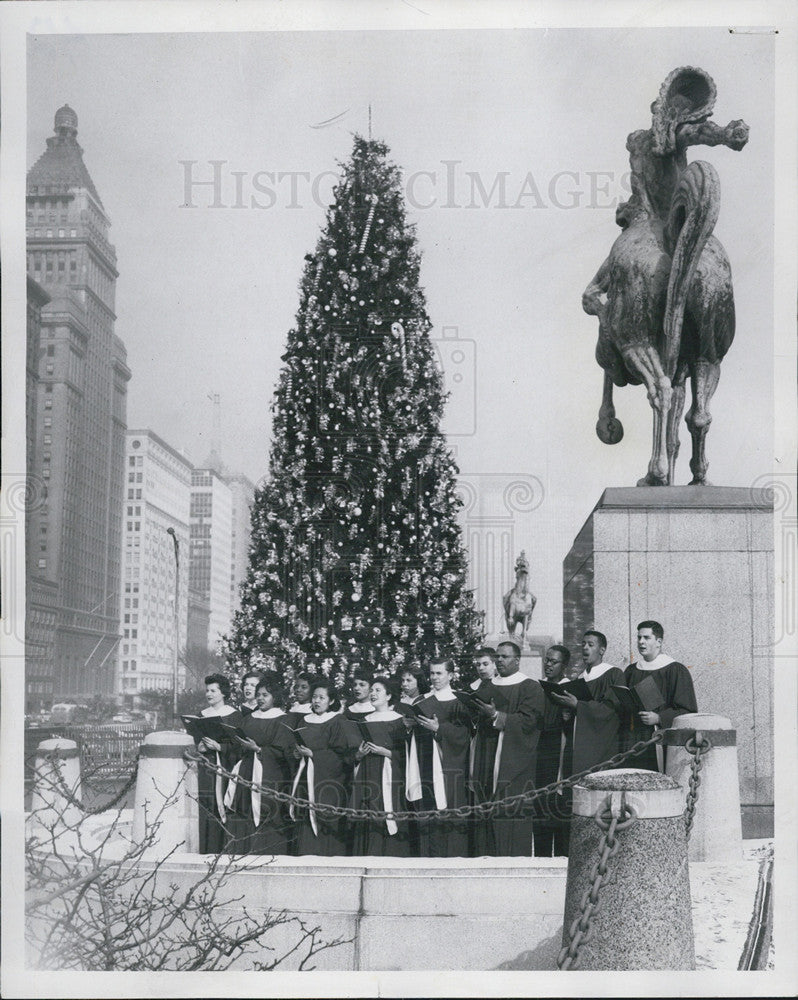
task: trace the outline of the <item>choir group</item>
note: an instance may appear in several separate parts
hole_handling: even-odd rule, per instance
[[[524,795],[600,763],[671,725],[675,715],[698,711],[689,669],[662,652],[663,630],[657,621],[644,621],[637,628],[639,659],[623,671],[603,661],[608,641],[592,628],[583,635],[581,670],[572,669],[569,649],[555,644],[546,653],[540,682],[520,673],[520,648],[512,640],[478,650],[474,660],[476,679],[462,691],[453,689],[454,664],[449,658],[430,663],[428,671],[406,667],[395,678],[357,671],[352,681],[352,701],[344,707],[330,679],[301,673],[294,681],[292,704],[284,705],[281,679],[253,672],[243,677],[241,707],[230,706],[231,684],[222,673],[205,678],[207,705],[200,716],[184,719],[204,757],[227,774],[199,767],[200,852],[204,853],[388,856],[396,857],[547,856],[568,854],[570,791],[559,786],[532,799]],[[649,746],[621,765],[662,770],[660,746]],[[502,803],[485,816],[442,811],[483,803]],[[356,809],[373,815],[338,815],[314,807],[330,805]],[[281,802],[267,795],[271,788],[311,804]]]

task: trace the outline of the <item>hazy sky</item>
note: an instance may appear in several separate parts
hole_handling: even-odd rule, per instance
[[[198,463],[208,454],[212,425],[211,392],[221,396],[223,458],[256,481],[265,471],[269,445],[270,403],[288,330],[296,312],[303,257],[316,244],[337,161],[349,157],[352,131],[366,131],[371,103],[374,135],[386,141],[405,178],[422,256],[422,278],[436,335],[453,326],[464,344],[459,365],[445,346],[447,384],[455,391],[445,426],[465,478],[537,476],[543,501],[522,523],[518,542],[532,559],[531,583],[540,598],[533,631],[561,634],[562,558],[605,487],[631,485],[647,470],[651,432],[650,410],[641,387],[616,390],[616,409],[627,430],[622,444],[607,448],[594,435],[603,377],[593,357],[598,322],[581,310],[581,293],[615,240],[614,206],[625,194],[628,132],[651,125],[649,109],[667,72],[680,65],[702,66],[717,82],[716,123],[742,118],[751,126],[750,142],[742,152],[700,148],[688,156],[712,161],[721,176],[722,204],[716,234],[729,252],[735,283],[738,334],[722,370],[708,443],[711,482],[745,487],[773,466],[773,36],[716,29],[582,29],[31,36],[28,59],[28,167],[43,151],[56,109],[66,101],[77,112],[84,157],[111,220],[119,267],[116,330],[127,346],[130,370],[128,426],[149,426]],[[195,181],[213,178],[212,161],[220,161],[221,207],[213,208],[210,186],[190,188],[194,208],[184,207],[186,170]],[[685,428],[677,481],[688,483],[689,438]]]

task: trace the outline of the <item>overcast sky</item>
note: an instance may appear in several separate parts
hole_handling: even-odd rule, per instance
[[[220,394],[223,460],[257,481],[266,469],[270,428],[269,407],[288,330],[296,313],[303,256],[316,245],[337,162],[350,156],[353,131],[367,132],[370,103],[374,135],[384,140],[405,176],[409,217],[417,224],[424,286],[436,337],[452,326],[464,342],[461,360],[444,344],[446,382],[454,391],[445,426],[464,476],[538,477],[543,502],[519,523],[518,543],[532,559],[531,585],[540,598],[533,631],[561,635],[562,558],[605,487],[631,485],[646,472],[651,440],[650,411],[642,388],[616,390],[616,409],[627,430],[622,444],[607,448],[594,435],[603,377],[593,357],[598,323],[581,310],[581,293],[615,240],[614,205],[626,195],[627,133],[650,126],[650,107],[667,72],[680,65],[702,66],[717,82],[716,123],[742,118],[751,126],[750,143],[741,153],[722,148],[690,150],[689,157],[711,160],[721,177],[722,205],[716,232],[732,260],[738,333],[722,370],[708,442],[709,480],[718,485],[747,486],[773,466],[773,36],[716,29],[582,29],[31,36],[28,57],[28,167],[43,151],[56,108],[68,102],[77,113],[85,161],[111,219],[119,269],[116,331],[126,344],[130,369],[128,425],[150,427],[198,463],[208,454],[212,427],[211,392]],[[213,187],[190,186],[185,208],[186,180],[212,180],[212,161],[220,161],[221,207],[212,208]],[[677,482],[688,483],[689,437],[684,429]]]

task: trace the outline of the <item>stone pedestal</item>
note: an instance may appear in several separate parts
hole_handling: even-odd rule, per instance
[[[528,633],[522,650],[520,668],[521,672],[532,679],[539,680],[543,675],[542,663],[545,652],[556,640],[550,635]],[[492,633],[486,636],[484,644],[495,648],[503,641],[513,641],[520,644],[520,632],[514,636],[505,633]]]
[[[643,619],[657,619],[665,628],[665,651],[691,668],[700,710],[732,718],[738,734],[743,832],[748,838],[773,835],[773,693],[772,678],[774,629],[773,504],[767,491],[743,488],[696,487],[632,488],[607,489],[583,526],[564,562],[564,641],[578,661],[582,630],[593,626],[608,635],[607,661],[622,667],[636,658],[636,624]]]

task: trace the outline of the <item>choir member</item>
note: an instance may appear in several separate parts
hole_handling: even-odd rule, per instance
[[[538,740],[544,714],[544,696],[540,684],[520,673],[520,647],[513,641],[498,644],[496,655],[498,676],[479,689],[479,697],[487,702],[480,708],[471,775],[472,788],[477,803],[495,801],[535,789]],[[488,854],[500,856],[532,856],[532,822],[533,804],[507,807],[496,811],[488,821],[476,823],[474,848],[478,856]]]
[[[394,707],[402,714],[407,714],[407,710],[402,706],[411,706],[420,702],[430,692],[430,684],[421,667],[416,665],[401,668],[397,673],[401,693],[400,702]]]
[[[286,792],[289,787],[294,755],[295,742],[282,707],[282,693],[279,679],[262,677],[256,687],[257,707],[240,724],[248,739],[239,741],[241,759],[233,770],[237,777],[250,781],[261,788]],[[249,787],[230,779],[224,802],[228,810],[228,826],[233,839],[232,850],[237,854],[286,854],[288,845],[286,810],[283,803],[263,795],[259,789]]]
[[[316,679],[315,675],[304,671],[295,677],[292,690],[293,696],[293,701],[287,709],[287,721],[293,729],[302,724],[305,716],[312,711],[311,699],[313,687]]]
[[[220,853],[229,847],[229,832],[226,827],[227,815],[224,800],[228,780],[201,765],[198,769],[199,852],[203,854]],[[239,726],[243,720],[241,713],[226,702],[232,690],[229,679],[221,674],[215,673],[205,677],[206,699],[207,705],[201,712],[202,717],[221,717],[228,725]],[[219,766],[230,771],[238,760],[238,749],[230,742],[221,742],[204,736],[197,744],[199,750],[210,764]]]
[[[351,686],[352,690],[353,701],[345,707],[344,714],[345,719],[356,720],[374,711],[374,707],[370,698],[371,685],[373,680],[373,673],[360,667],[353,674]]]
[[[407,799],[426,811],[460,807],[468,804],[466,780],[472,727],[469,710],[458,700],[450,687],[455,667],[451,659],[431,662],[429,671],[432,693],[420,702],[408,747],[406,789]],[[419,822],[420,853],[422,857],[467,857],[469,825],[466,820],[451,817],[446,819]]]
[[[534,829],[534,856],[566,856],[568,852],[570,797],[570,789],[561,789],[536,801]],[[562,756],[564,741],[562,709],[547,697],[544,708],[544,719],[537,750],[536,788],[542,788],[558,780],[561,774]],[[560,685],[568,682],[569,678],[567,672],[570,660],[570,652],[565,646],[555,644],[546,651],[543,663],[543,672],[547,681]]]
[[[478,649],[473,658],[473,665],[478,677],[470,684],[471,690],[475,691],[482,685],[491,681],[497,676],[497,671],[495,658],[497,652],[491,647],[483,647]]]
[[[621,750],[628,749],[637,742],[649,739],[657,728],[670,728],[676,716],[698,711],[692,678],[686,666],[662,652],[664,633],[662,625],[655,620],[646,620],[637,625],[637,642],[640,659],[630,664],[624,671],[625,686],[632,689],[649,677],[653,679],[659,691],[658,706],[653,704],[651,709],[623,718],[621,733]],[[648,747],[629,759],[624,766],[655,770],[664,770],[664,754],[660,745]]]
[[[582,656],[584,667],[581,677],[586,681],[592,700],[578,700],[571,692],[551,696],[562,705],[564,719],[570,732],[566,747],[564,763],[564,776],[571,776],[609,759],[618,752],[618,735],[620,712],[617,700],[611,690],[613,685],[623,684],[624,677],[620,669],[603,661],[608,641],[603,633],[591,629],[584,632],[582,644]]]
[[[258,705],[256,694],[257,685],[263,675],[257,671],[250,671],[244,675],[241,681],[242,699],[239,710],[244,717],[250,714],[257,709]]]
[[[358,809],[373,809],[387,812],[407,810],[404,793],[406,730],[404,718],[390,706],[398,702],[399,693],[390,679],[377,676],[372,682],[370,697],[374,710],[371,714],[362,716],[361,724],[367,731],[368,739],[364,735],[355,755],[355,766],[352,789],[352,806]],[[407,822],[389,817],[377,819],[354,819],[353,855],[404,857],[408,856],[408,833]]]
[[[313,683],[311,702],[312,709],[296,729],[301,739],[294,748],[294,755],[298,763],[291,794],[312,803],[345,807],[347,803],[347,765],[352,755],[344,721],[340,714],[340,700],[332,683],[326,679],[320,678]],[[297,824],[296,853],[300,855],[338,856],[346,854],[345,824],[341,817],[324,813],[318,813],[311,807],[291,806],[290,813]]]

